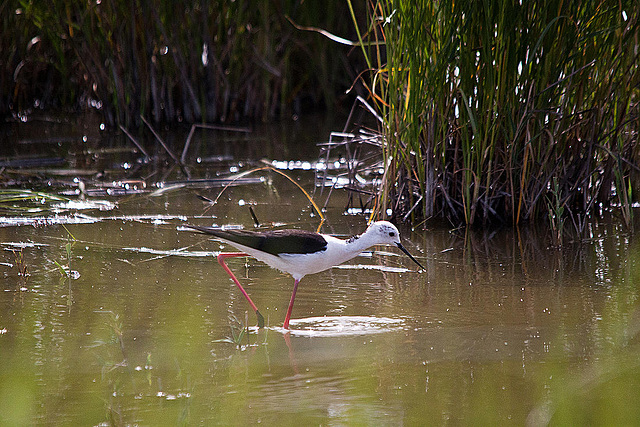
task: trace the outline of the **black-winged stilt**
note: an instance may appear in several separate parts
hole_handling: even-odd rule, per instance
[[[225,262],[227,257],[251,256],[265,263],[271,267],[290,274],[294,279],[294,286],[284,323],[284,329],[288,329],[292,310],[299,282],[306,275],[320,272],[345,262],[355,257],[373,245],[395,245],[422,269],[425,268],[402,246],[398,229],[388,221],[372,222],[363,234],[342,240],[329,235],[300,230],[290,229],[263,231],[240,230],[188,225],[188,227],[212,236],[243,251],[239,253],[221,253],[217,256],[218,261],[241,291],[257,315],[259,328],[264,326],[264,318]]]

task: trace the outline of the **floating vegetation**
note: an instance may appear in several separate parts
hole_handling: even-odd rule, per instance
[[[170,256],[193,257],[213,257],[217,256],[221,252],[211,251],[190,251],[183,248],[178,249],[162,250],[155,249],[144,247],[123,247],[119,250],[141,253],[146,253],[161,256]]]
[[[65,203],[71,201],[66,197],[49,193],[27,190],[22,190],[18,189],[14,190],[0,190],[0,212],[33,213],[37,213],[50,210],[53,203]]]
[[[63,212],[73,210],[92,210],[107,211],[115,209],[117,206],[117,204],[109,201],[103,200],[71,200],[61,203],[56,203],[52,204],[53,212]]]
[[[180,215],[164,215],[160,214],[154,215],[130,215],[99,217],[94,217],[87,215],[78,213],[73,215],[35,216],[0,217],[0,226],[44,226],[74,224],[90,224],[105,221],[130,221],[155,224],[165,224],[172,220],[177,220],[186,221],[187,217]],[[2,243],[2,245],[38,245],[31,243]],[[211,218],[209,215],[202,218]]]
[[[38,216],[36,217],[0,217],[0,227],[13,226],[23,226],[27,225],[32,226],[47,226],[65,224],[89,224],[101,221],[101,219],[79,214],[74,215],[57,215],[49,217]]]
[[[25,225],[45,225],[75,223],[90,223],[98,221],[98,219],[79,214],[67,215],[59,215],[63,213],[81,210],[94,210],[105,211],[112,210],[118,207],[116,203],[103,200],[73,200],[67,197],[55,194],[26,190],[0,190],[0,212],[20,216],[10,216],[0,217],[0,226]],[[53,216],[38,216],[45,213],[51,213]]]
[[[75,200],[63,195],[29,190],[15,189],[0,190],[0,212],[9,213],[33,215],[46,212],[57,214],[71,211],[86,210],[93,210],[106,211],[115,209],[117,205],[116,203],[104,200],[84,200],[86,199]],[[0,223],[8,221],[11,219],[0,217]],[[24,217],[14,219],[20,221],[25,220],[30,221]],[[39,220],[32,217],[31,220]],[[55,218],[50,218],[55,221]]]
[[[12,250],[21,250],[25,248],[31,248],[46,247],[50,246],[49,244],[30,242],[0,242],[0,246],[7,247],[11,249]]]
[[[186,188],[201,188],[224,187],[243,185],[250,185],[261,184],[265,182],[265,178],[261,177],[254,178],[233,176],[231,177],[204,179],[193,179],[178,181],[171,181],[159,183],[157,185],[158,189],[150,193],[150,196],[155,197]]]
[[[385,272],[399,273],[412,272],[412,270],[402,267],[397,267],[377,265],[357,264],[342,264],[333,267],[340,269],[361,270],[375,270]]]
[[[62,158],[32,158],[34,157],[23,158],[17,157],[19,158],[15,158],[0,160],[0,168],[23,168],[42,167],[46,167],[56,165],[62,165],[66,163],[66,160]]]

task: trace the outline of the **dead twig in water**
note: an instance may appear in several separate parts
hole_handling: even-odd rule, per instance
[[[193,126],[204,129],[217,130],[235,132],[250,133],[253,131],[249,128],[242,127],[226,126],[221,125],[203,124],[196,124]]]
[[[135,139],[132,134],[125,129],[122,125],[119,125],[120,128],[125,134],[134,144],[146,157],[150,157],[149,155],[139,142]]]
[[[260,223],[254,211],[252,206],[249,206],[249,210],[252,217],[254,221],[255,227],[260,227]]]
[[[182,154],[180,159],[182,163],[184,163],[186,159],[186,155],[188,151],[189,146],[195,130],[196,129],[196,125],[192,125],[189,133],[185,142],[185,143]]]
[[[141,119],[150,130],[161,145],[174,161],[181,169],[184,174],[190,179],[190,174],[186,168],[183,163],[167,145],[164,141],[149,122],[141,115]]]

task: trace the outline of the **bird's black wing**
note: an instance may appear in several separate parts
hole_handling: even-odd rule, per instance
[[[224,230],[217,228],[187,225],[187,227],[197,230],[203,233],[245,246],[257,249],[273,255],[288,254],[305,254],[324,251],[327,246],[327,242],[320,234],[312,232],[300,230],[275,230],[260,232],[261,231],[239,230]]]

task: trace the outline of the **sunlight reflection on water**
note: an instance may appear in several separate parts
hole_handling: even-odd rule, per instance
[[[400,330],[404,327],[404,323],[403,319],[395,319],[383,317],[359,316],[321,316],[298,319],[293,319],[289,322],[292,328],[289,332],[293,335],[299,336],[318,337],[339,337],[376,334]],[[288,332],[282,328],[274,328],[274,330],[286,333]]]

